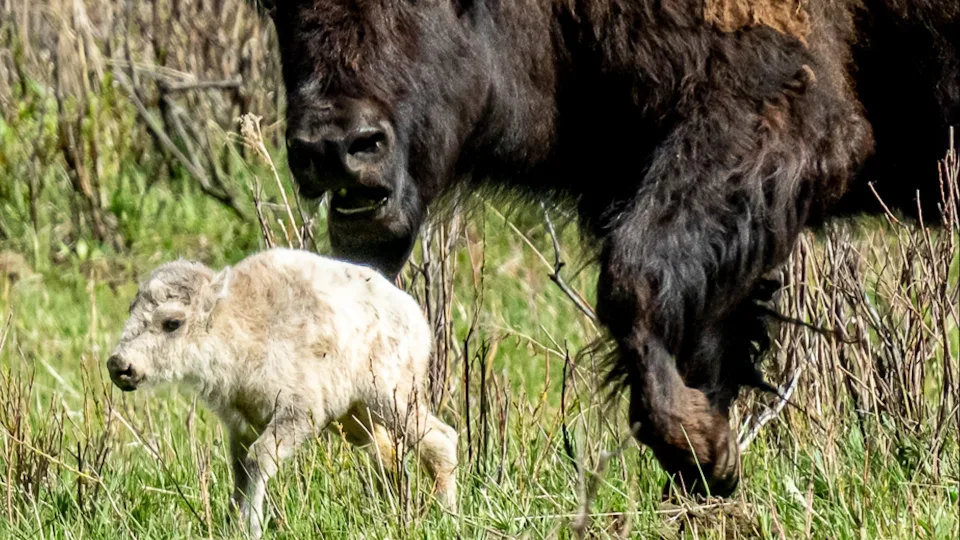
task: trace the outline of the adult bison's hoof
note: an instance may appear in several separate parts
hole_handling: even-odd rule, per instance
[[[673,460],[664,455],[662,461],[673,479],[665,485],[665,498],[674,492],[690,495],[725,497],[732,495],[738,487],[740,478],[739,448],[736,440],[731,431],[724,422],[723,429],[714,430],[714,439],[708,442],[714,443],[710,449],[702,447],[698,456],[706,456],[697,464],[693,453],[686,449],[674,449],[668,452],[673,453]]]
[[[655,406],[636,407],[632,412],[632,418],[643,426],[645,421],[649,429],[638,432],[638,438],[653,449],[659,462],[672,479],[672,486],[682,493],[727,497],[738,487],[740,475],[739,447],[736,438],[730,428],[728,415],[713,407],[705,395],[697,389],[682,386],[674,389],[679,399],[673,400],[672,406],[664,406],[664,401],[649,401],[633,400],[632,405],[642,404]]]

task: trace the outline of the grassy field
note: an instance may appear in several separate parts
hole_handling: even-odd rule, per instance
[[[927,229],[879,217],[857,223],[837,223],[803,236],[782,274],[781,312],[836,332],[829,337],[794,324],[781,324],[763,371],[792,398],[786,407],[775,397],[746,393],[738,403],[734,423],[746,435],[741,489],[729,500],[662,499],[665,477],[650,453],[630,440],[620,400],[607,401],[598,381],[600,357],[586,352],[600,331],[550,279],[556,264],[554,239],[540,206],[509,208],[472,198],[454,225],[433,224],[401,281],[422,302],[438,333],[431,397],[440,416],[460,431],[460,511],[446,515],[432,501],[413,459],[402,482],[383,498],[374,492],[377,465],[332,434],[325,434],[284,467],[269,488],[273,517],[269,533],[274,538],[960,538],[960,377],[958,331],[960,221],[956,213],[959,164],[954,157],[943,162],[948,208],[942,227]],[[140,278],[160,263],[182,256],[222,267],[272,243],[299,245],[298,230],[308,248],[325,252],[324,208],[297,207],[283,166],[276,177],[252,139],[241,140],[234,118],[252,110],[264,114],[264,149],[280,164],[277,72],[271,31],[234,0],[219,14],[211,2],[155,0],[132,2],[37,0],[0,5],[0,516],[0,538],[242,538],[227,505],[231,484],[223,432],[213,414],[176,388],[125,395],[111,385],[104,367]],[[591,247],[559,209],[552,211],[566,284],[592,304],[596,273],[590,262]],[[188,88],[202,80],[228,81],[224,92]],[[230,86],[235,75],[258,84]]]
[[[430,500],[411,461],[406,487],[384,499],[371,494],[377,466],[336,437],[324,435],[281,472],[270,490],[276,537],[436,538],[569,537],[582,505],[585,484],[594,489],[588,534],[597,537],[683,537],[950,538],[958,531],[956,423],[947,422],[945,433],[936,434],[933,425],[900,425],[893,413],[858,414],[845,390],[828,399],[825,378],[843,376],[813,366],[804,373],[796,395],[809,414],[789,409],[761,432],[744,456],[745,481],[732,500],[660,502],[664,477],[649,452],[629,443],[616,453],[627,432],[615,406],[607,409],[596,387],[591,357],[580,357],[564,379],[565,346],[574,353],[598,335],[592,325],[548,278],[553,257],[550,239],[534,210],[516,211],[506,218],[489,207],[475,212],[455,248],[451,339],[446,400],[439,413],[461,432],[460,514],[444,515]],[[12,224],[17,209],[4,205],[4,220],[14,233],[3,248],[24,253],[33,275],[3,279],[0,312],[10,317],[2,335],[0,401],[0,480],[4,492],[0,532],[5,538],[116,537],[158,538],[229,537],[240,533],[228,524],[229,471],[222,431],[212,413],[175,389],[147,394],[121,394],[106,378],[103,362],[123,322],[138,279],[158,263],[178,257],[194,258],[216,266],[231,263],[262,246],[261,230],[254,220],[242,221],[218,203],[190,189],[178,192],[160,185],[141,196],[144,181],[129,177],[109,209],[128,225],[124,235],[133,240],[123,253],[92,243],[54,249],[54,222],[33,233],[29,223]],[[781,340],[798,339],[810,354],[837,346],[808,332],[782,330]],[[567,423],[578,462],[588,473],[584,482],[564,448],[561,425]],[[575,289],[590,291],[591,268],[569,278]],[[930,410],[942,395],[935,375],[926,380]],[[573,228],[563,234],[564,247],[577,244]],[[781,351],[770,366],[784,365],[790,359]],[[42,203],[52,211],[61,204],[52,197]],[[929,359],[932,373],[941,359]],[[933,453],[937,436],[944,445]]]

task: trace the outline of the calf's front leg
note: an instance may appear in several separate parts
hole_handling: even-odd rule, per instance
[[[249,447],[240,465],[244,470],[245,474],[236,477],[245,480],[246,485],[242,487],[238,480],[237,489],[244,489],[240,502],[240,513],[248,527],[250,535],[254,538],[260,538],[266,523],[264,517],[264,506],[267,482],[275,475],[281,462],[293,455],[296,450],[314,431],[312,424],[306,415],[292,413],[276,417],[269,423],[260,436]]]
[[[253,469],[252,463],[248,459],[248,450],[251,444],[256,440],[257,436],[248,425],[243,422],[229,422],[229,446],[231,465],[234,482],[234,488],[231,498],[231,511],[239,511],[246,497],[250,480],[249,471]]]

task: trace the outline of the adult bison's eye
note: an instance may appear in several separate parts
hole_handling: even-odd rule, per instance
[[[164,332],[171,333],[175,331],[181,327],[182,321],[178,319],[167,319],[162,322],[161,326]]]

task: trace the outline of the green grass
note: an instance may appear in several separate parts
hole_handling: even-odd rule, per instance
[[[231,264],[264,246],[252,209],[246,222],[195,189],[189,179],[155,180],[158,165],[148,155],[137,162],[112,157],[106,167],[105,208],[114,215],[125,243],[121,251],[92,241],[85,225],[76,225],[63,170],[53,166],[43,172],[47,186],[39,202],[41,219],[35,230],[29,218],[24,146],[0,125],[5,160],[0,160],[0,224],[8,236],[0,248],[24,254],[37,275],[13,283],[0,271],[0,317],[10,316],[0,360],[0,538],[183,538],[243,536],[227,515],[231,480],[219,421],[201,404],[173,388],[125,395],[111,385],[102,366],[123,323],[138,282],[153,266],[178,257],[194,258],[216,267]],[[332,434],[323,434],[282,469],[269,488],[274,515],[269,535],[278,538],[568,538],[581,505],[583,481],[564,447],[561,425],[567,423],[578,462],[589,472],[597,469],[603,452],[616,450],[627,436],[621,400],[608,404],[597,382],[597,358],[576,355],[598,336],[598,330],[548,278],[553,266],[552,242],[536,209],[517,209],[504,215],[491,204],[479,204],[455,252],[448,396],[439,414],[460,432],[460,509],[456,515],[445,514],[432,502],[412,459],[401,493],[375,495],[376,464]],[[747,538],[954,538],[959,528],[957,424],[940,435],[947,441],[938,457],[930,453],[936,434],[930,426],[908,427],[887,414],[856,414],[848,397],[823,392],[840,371],[818,373],[809,368],[795,397],[816,420],[790,407],[762,431],[743,458],[744,479],[737,494],[729,500],[661,500],[665,477],[650,452],[631,442],[609,458],[601,475],[585,477],[597,485],[588,534],[592,537]],[[578,249],[577,232],[570,226],[561,231],[565,279],[592,303],[596,271]],[[246,165],[235,153],[236,190],[246,202],[249,182],[259,174],[269,200],[277,200],[268,172]],[[561,397],[567,349],[575,361],[564,404]],[[935,404],[943,381],[931,376],[926,401]],[[469,335],[469,381],[465,381],[464,342]],[[803,355],[823,344],[815,339],[803,345]],[[944,360],[934,350],[930,372]],[[782,352],[768,360],[774,366],[783,364]],[[956,327],[951,328],[952,350],[956,356]],[[748,396],[742,410],[753,407],[755,396]],[[956,283],[956,260],[949,279]]]
[[[118,27],[114,1],[82,1],[90,16],[83,18],[71,3],[17,2],[0,27],[6,86],[0,89],[0,252],[22,253],[37,275],[13,282],[0,272],[0,538],[160,538],[243,537],[229,519],[230,477],[222,431],[214,415],[175,389],[124,395],[109,383],[104,366],[139,280],[154,266],[177,257],[195,258],[217,267],[234,262],[264,246],[250,202],[249,183],[259,175],[269,200],[278,202],[270,174],[240,157],[221,130],[233,130],[234,103],[218,94],[190,93],[175,98],[194,120],[193,144],[217,158],[247,214],[246,221],[198,192],[196,183],[160,153],[115,75],[127,69],[110,61],[102,73],[75,53],[100,49],[103,58],[128,55],[147,71],[161,64],[207,81],[225,77],[224,66],[252,55],[249,70],[239,66],[253,107],[273,119],[283,117],[273,103],[282,92],[271,31],[229,2],[221,13],[209,6],[167,19],[165,8],[134,2]],[[744,477],[737,495],[726,500],[661,499],[666,478],[649,451],[631,443],[607,460],[602,474],[585,478],[597,486],[587,535],[597,538],[960,538],[960,453],[956,417],[939,433],[935,416],[944,388],[943,366],[952,366],[954,386],[960,375],[956,304],[960,251],[948,256],[946,274],[954,311],[947,330],[939,330],[933,317],[952,302],[916,284],[930,284],[924,251],[907,254],[908,263],[878,256],[886,245],[897,255],[901,236],[890,226],[882,234],[818,234],[803,286],[784,291],[789,298],[803,297],[806,312],[789,307],[787,313],[830,327],[838,304],[862,344],[845,346],[801,330],[780,329],[781,348],[766,359],[772,381],[792,359],[811,359],[793,399],[809,413],[789,407],[760,433],[743,457]],[[377,465],[336,437],[325,433],[283,468],[269,488],[274,515],[271,538],[568,538],[581,507],[584,481],[564,447],[561,425],[567,424],[579,466],[591,472],[628,436],[621,401],[605,402],[596,382],[595,357],[577,356],[598,332],[548,278],[553,266],[552,246],[536,208],[500,213],[498,204],[480,204],[456,249],[447,398],[438,414],[460,431],[460,512],[449,516],[431,502],[412,460],[404,489],[383,497],[373,494]],[[100,184],[100,201],[124,242],[117,248],[94,240],[58,139],[62,126],[75,130],[83,165]],[[563,230],[564,278],[592,302],[596,270],[582,265],[576,230]],[[863,249],[862,273],[851,277],[824,263],[824,240]],[[862,324],[864,314],[841,304],[849,286],[890,316],[881,330]],[[139,89],[158,121],[156,83],[146,76]],[[742,416],[770,399],[746,394],[737,407]],[[576,361],[562,401],[567,348]],[[232,39],[206,39],[225,22],[232,27]],[[28,186],[42,188],[33,223]],[[58,109],[54,72],[63,79],[63,111]],[[874,292],[871,285],[882,273],[885,287]],[[316,230],[323,250],[322,215]],[[158,36],[170,50],[155,51]],[[885,347],[883,333],[898,338]],[[875,367],[892,357],[883,374]],[[877,217],[869,229],[887,226]]]
[[[174,389],[123,395],[105,380],[103,361],[122,324],[138,278],[155,263],[184,255],[217,265],[235,262],[261,245],[256,226],[240,222],[206,198],[157,186],[144,200],[139,215],[125,220],[131,247],[122,256],[103,248],[69,251],[60,262],[50,263],[43,249],[33,249],[39,276],[1,287],[0,312],[13,315],[0,360],[4,374],[0,470],[0,536],[15,538],[182,538],[239,536],[239,530],[229,524],[227,503],[231,485],[222,432],[214,415]],[[488,211],[470,230],[473,243],[485,236],[481,319],[473,341],[498,343],[489,367],[487,446],[477,442],[482,433],[476,363],[471,404],[473,448],[467,448],[461,363],[454,367],[451,398],[441,415],[461,432],[460,513],[448,516],[432,503],[411,463],[409,494],[378,497],[370,486],[377,467],[335,436],[323,435],[283,469],[269,489],[276,517],[269,534],[277,538],[428,538],[571,537],[569,524],[579,507],[580,480],[562,445],[560,398],[563,342],[575,352],[596,335],[591,326],[547,278],[548,268],[501,216]],[[776,424],[766,428],[744,457],[745,478],[738,495],[726,501],[684,501],[680,506],[660,503],[664,477],[649,452],[631,444],[607,465],[592,505],[591,535],[605,539],[629,531],[633,537],[951,538],[958,530],[957,447],[950,445],[941,474],[933,475],[924,440],[911,441],[881,421],[869,421],[861,428],[851,415],[834,415],[826,429],[812,427],[798,412],[788,412],[789,431]],[[580,367],[567,413],[578,455],[588,468],[596,467],[601,450],[614,450],[627,431],[616,410],[604,414],[601,400],[592,393],[589,365]],[[454,314],[457,338],[463,340],[476,302],[466,247],[461,251]],[[522,232],[550,257],[549,239],[536,223]],[[50,230],[18,239],[14,247],[50,245]],[[587,291],[594,274],[589,270],[571,280],[576,288]],[[122,216],[133,203],[115,199],[111,207]],[[565,245],[573,245],[573,231],[566,232]]]

